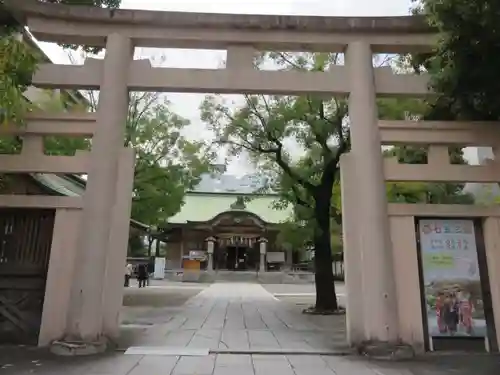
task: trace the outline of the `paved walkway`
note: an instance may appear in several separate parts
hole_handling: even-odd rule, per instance
[[[134,358],[129,361],[136,364],[125,374],[130,375],[139,375],[161,371],[162,374],[181,375],[235,375],[300,375],[304,374],[331,375],[381,375],[368,368],[365,364],[337,356],[321,355],[313,355],[314,352],[331,353],[346,348],[343,326],[337,331],[339,324],[333,321],[344,323],[342,317],[305,316],[299,311],[280,301],[258,284],[248,283],[218,283],[212,285],[187,302],[182,310],[168,323],[149,331],[142,338],[146,350],[152,346],[161,347],[179,355],[165,356],[145,355],[136,361],[137,355],[124,356],[122,360],[129,366],[128,357]],[[199,349],[236,352],[248,352],[249,354],[212,354],[196,356],[190,354]]]
[[[182,309],[167,323],[150,330],[139,340],[139,345],[196,348],[218,349],[242,351],[255,350],[259,351],[276,350],[293,350],[329,352],[345,348],[344,321],[342,317],[305,316],[296,309],[292,309],[286,304],[280,302],[270,293],[258,284],[246,283],[218,283],[212,285],[187,302]]]
[[[149,328],[141,330],[133,345],[142,345],[138,350],[157,348],[162,350],[169,349],[171,355],[159,355],[111,353],[95,357],[65,358],[43,355],[34,349],[23,352],[15,350],[11,353],[6,349],[0,349],[0,374],[15,375],[27,374],[52,375],[145,375],[153,374],[170,375],[390,375],[483,375],[500,374],[500,358],[489,356],[430,357],[423,360],[401,363],[381,363],[369,362],[357,357],[311,354],[311,352],[332,352],[344,346],[343,319],[337,316],[307,316],[300,313],[300,308],[280,301],[258,284],[228,284],[212,284],[182,306],[174,308],[166,318],[158,320]],[[249,352],[244,354],[227,354],[223,350]],[[208,354],[209,349],[219,351],[215,354]]]

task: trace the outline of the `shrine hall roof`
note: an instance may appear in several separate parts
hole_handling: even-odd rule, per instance
[[[193,192],[200,193],[221,193],[244,194],[255,194],[256,190],[263,188],[266,182],[264,177],[257,175],[250,175],[238,176],[227,174],[219,174],[207,174],[203,175],[201,181],[193,190]]]
[[[265,222],[272,224],[277,224],[286,221],[292,214],[292,207],[282,210],[277,210],[272,207],[273,201],[277,198],[274,196],[257,196],[245,203],[245,208],[236,210],[231,207],[236,201],[238,196],[234,194],[221,193],[217,194],[203,193],[188,193],[185,197],[184,204],[179,212],[167,221],[171,224],[186,224],[190,222],[202,222],[207,221],[224,212],[231,211],[245,211],[256,215]]]
[[[167,221],[171,224],[183,224],[195,221],[207,221],[221,213],[227,211],[233,211],[231,207],[236,201],[239,196],[252,197],[249,201],[245,203],[245,207],[239,210],[243,210],[254,214],[260,217],[264,222],[275,224],[286,221],[292,213],[292,208],[290,207],[284,210],[273,209],[272,205],[277,197],[275,194],[256,194],[256,191],[262,188],[266,182],[264,177],[256,175],[250,175],[238,176],[222,173],[217,174],[207,174],[203,176],[201,181],[192,192],[187,193],[184,200],[184,204],[179,212]]]

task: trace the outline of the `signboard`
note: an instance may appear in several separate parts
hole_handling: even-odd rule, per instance
[[[189,253],[189,259],[196,260],[205,260],[206,258],[206,252],[202,250],[190,250]]]
[[[155,260],[154,275],[154,279],[161,280],[165,279],[165,273],[166,259],[164,258],[156,257]]]
[[[267,262],[270,263],[284,263],[285,261],[285,253],[283,252],[267,252]]]
[[[486,327],[475,236],[473,220],[419,220],[420,240],[423,274],[423,280],[429,333],[430,337],[487,337]]]

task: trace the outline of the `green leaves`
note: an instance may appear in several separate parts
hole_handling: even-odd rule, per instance
[[[174,214],[180,209],[186,190],[193,188],[199,180],[201,174],[210,170],[210,165],[215,156],[210,147],[204,142],[191,142],[182,135],[182,130],[190,122],[170,111],[169,103],[163,96],[153,93],[133,93],[131,95],[124,142],[125,146],[132,147],[136,150],[136,166],[132,210],[134,218],[145,223],[155,225]],[[35,52],[14,33],[20,27],[13,23],[2,29],[0,44],[0,112],[1,120],[22,124],[25,114],[31,107],[22,94],[29,85],[39,59]],[[72,155],[77,149],[90,149],[90,140],[64,137],[47,137],[45,141],[45,150],[47,154],[58,155]],[[49,3],[119,8],[121,0],[44,0]],[[67,101],[63,95],[55,97],[51,96],[38,105],[49,111],[67,110]],[[0,143],[0,152],[13,153],[19,150],[21,144],[17,138],[1,138]],[[91,106],[97,104],[93,92],[87,94]],[[94,53],[99,51],[95,48],[83,46],[83,51]],[[80,46],[64,46],[76,49]],[[68,110],[78,110],[73,107]]]
[[[183,127],[189,125],[189,121],[172,112],[168,101],[163,95],[154,93],[133,93],[130,98],[129,113],[126,128],[125,146],[132,147],[136,150],[136,164],[132,208],[132,217],[146,224],[157,225],[178,212],[182,205],[184,196],[187,190],[192,189],[199,181],[202,174],[208,172],[215,155],[206,143],[187,140],[182,134]]]
[[[207,122],[216,135],[216,142],[227,147],[230,155],[248,154],[249,158],[259,167],[279,168],[300,187],[309,189],[309,195],[316,184],[321,182],[322,172],[330,162],[334,166],[327,168],[330,173],[335,172],[339,155],[348,149],[349,137],[348,129],[344,122],[347,112],[347,103],[339,99],[327,99],[310,96],[301,97],[254,95],[246,95],[243,101],[236,103],[229,103],[220,96],[207,96],[200,108],[202,121]],[[298,54],[270,53],[263,57],[284,70],[307,70],[320,71],[337,62],[337,54],[312,54],[308,53]]]
[[[443,204],[474,204],[474,198],[471,194],[463,192],[464,184],[443,183],[403,182],[397,183],[387,183],[387,189],[389,202],[402,203],[420,203]],[[384,152],[385,156],[389,156],[396,157],[400,163],[409,164],[423,164],[427,163],[427,150],[423,148],[408,146],[398,146]],[[450,161],[454,164],[466,164],[461,148],[452,148],[450,154]]]
[[[500,2],[493,0],[422,0],[417,12],[427,14],[430,23],[437,28],[440,34],[439,42],[434,53],[426,56],[416,56],[413,64],[422,66],[431,73],[434,89],[441,94],[432,105],[431,118],[439,120],[461,119],[468,120],[484,120],[497,121],[500,117],[500,71],[498,67],[500,63]]]
[[[24,25],[18,25],[14,17],[8,16],[8,10],[4,8],[3,1],[0,0],[0,9],[3,13],[2,20],[6,22],[0,27],[0,120],[3,122],[11,122],[17,124],[22,125],[26,114],[31,108],[29,102],[24,98],[23,94],[31,83],[31,80],[41,56],[23,40],[23,31]],[[117,8],[121,5],[121,0],[42,0],[48,3],[57,3],[73,5],[82,5],[113,8]],[[87,48],[85,46],[84,50],[88,50],[95,53],[97,49],[91,47]],[[73,48],[78,48],[78,46],[69,46]]]
[[[202,120],[209,124],[215,135],[217,144],[225,146],[231,155],[246,154],[261,174],[267,178],[268,184],[263,190],[272,191],[278,195],[273,208],[284,209],[290,205],[294,206],[294,217],[290,218],[290,222],[283,224],[282,241],[291,244],[295,248],[299,248],[312,241],[314,236],[318,234],[318,211],[322,209],[322,215],[327,218],[321,231],[329,233],[328,213],[335,220],[340,222],[340,210],[337,199],[331,204],[335,183],[339,178],[339,158],[342,153],[348,151],[350,143],[347,122],[347,103],[344,99],[309,96],[294,97],[290,96],[246,95],[242,101],[235,103],[229,103],[220,96],[207,96],[200,108]],[[301,53],[293,54],[273,52],[262,56],[261,61],[271,62],[281,70],[291,70],[325,71],[330,65],[339,63],[338,55],[322,53]],[[330,247],[317,250],[329,253]]]
[[[464,193],[462,184],[441,183],[405,182],[392,182],[387,184],[387,194],[389,202],[400,203],[440,203],[444,204],[459,203],[466,204],[473,203],[474,199],[470,194]],[[384,99],[378,99],[379,118],[383,120],[418,120],[427,117],[434,108],[421,99],[403,98],[386,98]],[[400,163],[409,164],[427,164],[427,148],[410,145],[405,146],[396,146],[384,151],[385,157],[396,157]],[[450,150],[450,160],[452,164],[466,164],[461,147],[455,147]],[[404,65],[406,61],[399,60]]]
[[[18,35],[5,35],[0,38],[0,118],[3,123],[9,122],[22,125],[27,112],[31,108],[29,102],[24,98],[23,94],[31,82],[31,78],[36,69],[38,58],[37,54],[25,43],[20,39]]]

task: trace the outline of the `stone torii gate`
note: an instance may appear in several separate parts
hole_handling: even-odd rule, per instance
[[[122,146],[129,90],[179,92],[257,93],[291,95],[312,94],[349,96],[350,117],[352,126],[352,153],[356,160],[359,187],[368,187],[362,191],[364,219],[371,221],[362,235],[370,244],[373,270],[371,286],[374,297],[371,305],[373,328],[369,338],[376,341],[393,342],[400,341],[392,264],[382,161],[377,123],[376,94],[427,94],[426,77],[396,76],[388,69],[372,69],[373,52],[403,52],[427,49],[432,39],[426,26],[417,18],[328,18],[310,17],[198,14],[128,10],[114,10],[35,3],[24,1],[12,6],[23,16],[31,32],[38,40],[54,42],[101,46],[107,48],[104,60],[87,60],[83,66],[63,66],[43,64],[33,78],[33,84],[40,88],[100,89],[99,106],[88,171],[88,181],[78,244],[77,264],[70,296],[63,336],[51,338],[98,342],[105,336],[112,336],[116,330],[103,322],[105,315],[118,313],[119,306],[108,306],[103,299],[106,263],[118,171],[118,161]],[[304,50],[346,52],[346,66],[333,67],[330,72],[284,72],[256,71],[253,66],[254,53],[259,50],[276,50],[299,51]],[[218,70],[151,68],[149,61],[133,61],[133,50],[135,46],[148,47],[227,49],[227,68]]]
[[[127,114],[128,90],[140,91],[298,95],[348,96],[352,149],[342,160],[343,201],[348,303],[347,327],[350,343],[356,347],[368,341],[395,344],[405,343],[421,350],[424,339],[422,325],[410,320],[421,319],[421,312],[404,311],[406,302],[420,304],[416,254],[403,257],[393,250],[393,245],[415,247],[415,232],[409,221],[396,221],[395,228],[407,236],[400,238],[391,233],[390,218],[396,208],[387,204],[385,182],[418,179],[436,181],[443,178],[428,170],[408,172],[402,165],[384,164],[380,145],[402,142],[424,144],[441,143],[449,126],[441,124],[437,136],[408,137],[418,131],[415,123],[379,123],[375,97],[401,95],[420,96],[429,95],[427,75],[396,75],[388,67],[373,68],[373,53],[401,53],[429,51],[435,39],[433,32],[419,16],[366,18],[209,14],[133,10],[109,10],[89,7],[46,4],[18,0],[8,2],[38,40],[61,43],[88,45],[104,47],[107,51],[103,60],[87,59],[83,66],[42,64],[33,79],[33,84],[40,88],[100,89],[99,104],[93,136],[92,150],[88,156],[88,180],[75,255],[77,264],[73,276],[61,282],[72,286],[66,292],[47,289],[46,299],[64,301],[59,316],[63,323],[56,324],[44,310],[40,342],[42,346],[56,340],[73,340],[100,345],[106,337],[112,339],[117,336],[122,290],[115,280],[119,271],[110,272],[109,252],[114,251],[120,268],[125,258],[125,250],[109,248],[110,236],[123,239],[127,234],[114,228],[113,208],[129,199],[123,193],[116,198],[123,134]],[[222,69],[153,68],[147,60],[133,60],[133,49],[138,47],[219,49],[227,50],[227,65]],[[345,66],[334,66],[327,72],[271,71],[256,70],[252,62],[257,51],[297,51],[343,52],[346,58]],[[401,272],[395,263],[400,261],[411,278],[400,285]],[[468,175],[475,181],[492,180],[482,172]],[[417,215],[415,209],[406,215],[412,218]],[[357,193],[355,197],[347,191],[347,186]],[[450,180],[461,179],[456,174]],[[131,190],[129,185],[122,192]]]

